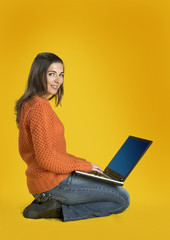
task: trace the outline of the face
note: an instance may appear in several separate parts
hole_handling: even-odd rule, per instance
[[[50,94],[55,95],[57,92],[60,86],[63,82],[64,75],[63,64],[61,63],[52,63],[47,70],[47,76],[46,74],[47,80],[47,93],[44,97],[48,98],[48,97]]]

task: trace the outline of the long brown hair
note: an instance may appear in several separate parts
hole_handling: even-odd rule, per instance
[[[47,93],[47,81],[46,74],[47,70],[51,64],[55,62],[62,63],[64,69],[64,66],[63,61],[59,57],[52,53],[46,52],[42,52],[44,53],[39,53],[33,61],[29,74],[26,88],[24,94],[16,101],[14,110],[16,115],[16,123],[18,128],[19,128],[19,124],[20,114],[23,103],[30,99],[36,94],[40,96],[42,96]],[[61,100],[64,94],[64,90],[63,83],[62,83],[58,90],[56,94],[49,98],[50,101],[54,96],[55,98],[55,103],[56,107],[60,104],[61,106]]]

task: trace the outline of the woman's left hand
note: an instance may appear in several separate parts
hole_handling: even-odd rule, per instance
[[[104,172],[102,170],[98,165],[91,163],[92,165],[92,171],[94,171],[98,172],[102,174]]]

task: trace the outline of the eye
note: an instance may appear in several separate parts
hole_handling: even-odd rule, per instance
[[[49,73],[49,76],[53,76],[55,74],[53,73]]]
[[[59,75],[62,77],[64,77],[64,74]]]

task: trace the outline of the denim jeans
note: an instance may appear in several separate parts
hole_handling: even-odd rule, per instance
[[[63,220],[64,222],[84,219],[97,217],[108,216],[112,214],[122,213],[130,204],[130,197],[127,191],[121,186],[113,185],[115,184],[95,179],[89,178],[85,176],[78,175],[73,172],[70,176],[63,180],[59,185],[48,191],[44,192],[46,195],[51,194],[53,198],[61,202],[62,206]]]

